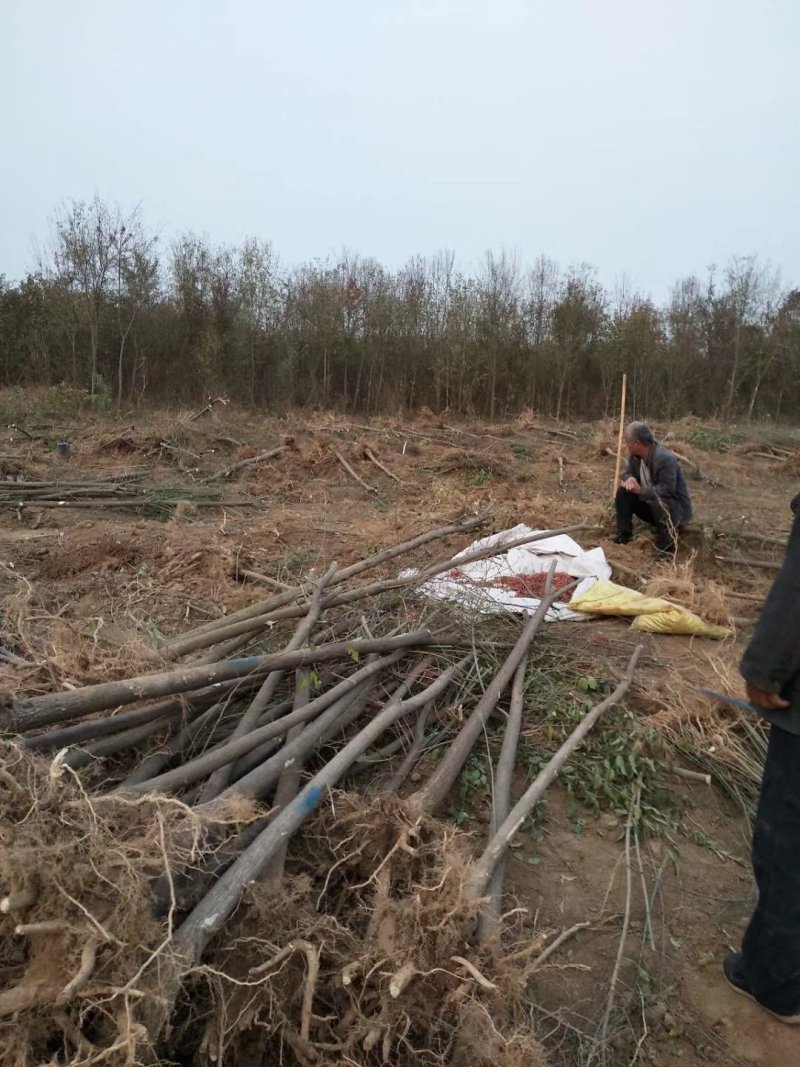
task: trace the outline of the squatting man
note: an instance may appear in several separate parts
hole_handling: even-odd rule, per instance
[[[656,545],[659,556],[666,559],[674,556],[679,531],[692,518],[692,504],[681,467],[673,453],[657,442],[649,426],[641,422],[633,422],[625,429],[625,442],[629,458],[615,498],[617,534],[613,542],[624,545],[632,540],[634,515],[654,527],[656,535]]]

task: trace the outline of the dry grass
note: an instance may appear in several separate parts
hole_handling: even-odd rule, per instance
[[[172,862],[196,862],[203,854],[210,824],[179,803],[159,798],[127,802],[121,799],[90,799],[70,771],[4,743],[2,747],[2,818],[0,822],[0,877],[6,898],[27,898],[27,905],[14,908],[4,919],[3,986],[0,996],[0,1061],[7,1065],[45,1062],[55,1040],[87,1055],[81,1062],[138,1063],[147,1048],[146,1036],[134,1020],[141,1003],[157,991],[157,971],[152,965],[170,927],[151,919],[148,900],[151,880]],[[224,812],[214,823],[214,840],[228,840],[253,814],[251,805]]]
[[[236,1063],[245,1052],[256,1020],[266,1048],[277,1056],[281,1043],[290,1045],[301,1063],[335,1052],[330,1061],[364,1065],[385,1061],[401,1065],[478,1064],[488,1066],[546,1063],[542,1048],[533,1036],[523,1008],[526,969],[535,950],[523,952],[515,964],[488,956],[476,958],[464,936],[471,924],[472,909],[464,904],[462,886],[470,857],[469,839],[451,827],[433,820],[410,817],[400,800],[367,801],[340,792],[314,823],[294,864],[294,876],[279,892],[267,884],[250,890],[247,909],[238,917],[230,933],[236,944],[237,986],[205,971],[215,1009],[201,1041],[220,1063]],[[326,1008],[303,1033],[304,1005],[312,959],[314,971],[312,1001]],[[321,885],[309,877],[326,868],[329,872]],[[476,1045],[476,1024],[490,1031]],[[472,971],[459,961],[469,955],[474,962]],[[286,956],[284,945],[296,948]]]
[[[678,751],[696,761],[749,810],[752,806],[760,784],[766,747],[766,735],[763,724],[737,710],[701,694],[679,674],[660,674],[659,687],[651,693],[651,704],[658,709],[647,718],[648,724],[657,729]],[[693,674],[697,686],[744,698],[744,687],[737,667],[741,651],[733,642],[726,642],[712,651],[698,647]]]
[[[545,1064],[544,1055],[525,1018],[522,996],[533,949],[521,952],[516,965],[473,956],[465,937],[473,913],[461,894],[470,854],[469,838],[443,823],[408,816],[401,801],[366,801],[339,793],[315,821],[292,861],[292,876],[278,888],[268,883],[251,886],[236,916],[189,981],[190,996],[178,1014],[165,1054],[191,1046],[222,1065],[242,1063],[254,1039],[265,1056],[288,1046],[299,1063],[323,1061],[374,1064],[373,1049],[382,1051],[382,1061],[400,1064]],[[0,868],[5,896],[23,902],[8,916],[0,995],[0,1059],[11,1065],[45,1061],[54,1042],[86,1057],[80,1063],[136,1064],[149,1061],[151,1042],[141,1023],[159,990],[159,961],[178,916],[176,903],[165,922],[150,918],[149,883],[165,870],[199,866],[257,814],[243,801],[208,821],[178,802],[155,799],[89,798],[71,772],[5,744],[0,785],[4,801],[0,835]],[[491,1038],[477,1050],[471,1045],[477,1019],[491,1028]]]
[[[694,559],[676,565],[666,572],[657,574],[648,581],[644,589],[645,595],[666,600],[687,608],[706,620],[729,628],[734,615],[724,585],[696,574]]]
[[[618,425],[614,420],[609,419],[605,419],[594,425],[594,430],[593,445],[598,455],[604,455],[610,452],[615,456],[617,451],[619,430]]]

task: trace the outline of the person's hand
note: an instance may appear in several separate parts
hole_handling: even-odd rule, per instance
[[[777,693],[766,691],[747,683],[746,688],[747,695],[750,702],[757,707],[772,710],[782,710],[789,707],[789,701],[785,700]]]
[[[623,489],[636,494],[640,493],[641,487],[638,481],[633,477],[629,477],[621,483]]]

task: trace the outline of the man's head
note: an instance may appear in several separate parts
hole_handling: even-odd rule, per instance
[[[647,457],[655,440],[652,432],[648,425],[642,422],[632,422],[625,429],[625,443],[629,454],[641,458]]]

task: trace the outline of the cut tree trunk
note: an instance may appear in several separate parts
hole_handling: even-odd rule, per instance
[[[498,863],[505,854],[517,832],[550,785],[554,782],[564,765],[576,750],[604,712],[618,703],[627,692],[632,683],[637,663],[643,647],[639,644],[632,655],[623,679],[611,695],[587,713],[583,720],[557,751],[523,795],[494,834],[481,857],[474,864],[465,888],[466,897],[477,900],[483,897]]]
[[[394,657],[386,657],[366,666],[356,673],[297,710],[210,751],[183,765],[140,784],[133,788],[139,792],[161,792],[178,790],[201,780],[219,768],[233,762],[267,740],[281,736],[298,723],[309,721],[354,689],[363,681],[376,675],[390,663],[394,663]]]
[[[291,445],[285,444],[271,450],[241,461],[224,470],[208,476],[200,480],[200,484],[206,484],[222,478],[228,478],[233,474],[241,470],[260,464],[276,457],[284,453],[290,449]]]
[[[160,997],[147,1014],[146,1024],[152,1041],[156,1041],[171,1013],[184,975],[201,957],[211,939],[217,935],[232,914],[246,885],[260,877],[286,841],[300,828],[358,757],[364,752],[397,720],[442,695],[472,657],[466,656],[442,674],[420,694],[403,701],[391,702],[317,773],[292,802],[272,820],[253,842],[221,876],[210,891],[189,915],[172,938],[172,956],[161,960]]]
[[[242,716],[233,733],[231,742],[244,736],[254,729],[262,715],[269,705],[283,677],[284,671],[275,671],[269,674],[247,710]],[[305,646],[321,614],[321,600],[325,587],[337,570],[337,563],[332,563],[317,584],[309,606],[307,615],[299,625],[284,651],[292,652]],[[226,764],[216,771],[202,789],[200,801],[210,800],[224,790],[230,780],[233,764]]]
[[[498,759],[493,786],[493,804],[489,835],[490,839],[507,818],[511,805],[511,789],[522,722],[525,683],[528,661],[527,654],[518,666],[512,684],[510,707],[500,755]],[[479,923],[478,938],[481,943],[486,942],[496,933],[501,915],[505,868],[505,860],[501,859],[494,870],[488,889],[488,899],[481,912]]]
[[[84,717],[119,705],[186,692],[220,682],[246,677],[257,672],[280,669],[293,670],[306,666],[377,652],[390,652],[401,648],[420,647],[436,644],[438,640],[427,630],[421,630],[391,638],[340,642],[312,649],[250,657],[165,673],[141,676],[126,680],[96,684],[78,689],[32,698],[18,698],[13,700],[4,726],[6,730],[19,732],[70,719]]]

